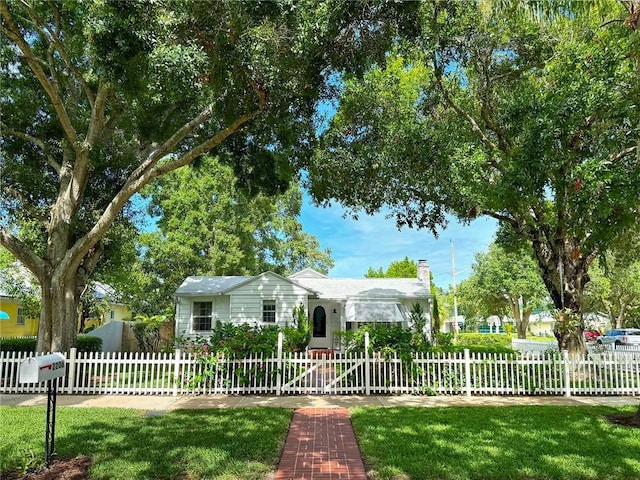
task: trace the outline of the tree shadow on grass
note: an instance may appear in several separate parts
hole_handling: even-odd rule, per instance
[[[495,479],[524,480],[549,479],[616,480],[640,478],[640,459],[635,452],[640,451],[640,433],[635,429],[627,429],[611,425],[602,416],[620,411],[619,409],[603,407],[524,407],[438,408],[356,409],[351,417],[365,461],[376,479],[404,478],[426,480],[435,479],[450,480]]]
[[[269,472],[275,470],[286,436],[292,412],[285,409],[260,409],[242,409],[173,411],[161,416],[124,415],[114,409],[112,421],[87,420],[70,424],[56,435],[56,450],[59,457],[69,457],[84,454],[94,457],[91,479],[163,479],[190,478],[261,479]]]

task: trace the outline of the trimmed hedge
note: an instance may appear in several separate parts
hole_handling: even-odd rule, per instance
[[[103,342],[101,338],[93,336],[79,335],[76,342],[76,347],[78,352],[101,352]]]
[[[17,338],[0,338],[0,352],[21,352],[32,353],[35,351],[36,343],[36,338],[23,338],[19,337]]]
[[[462,346],[468,347],[473,346],[501,346],[511,349],[511,336],[504,334],[495,334],[473,333],[458,333],[456,344]]]
[[[36,344],[36,338],[19,338],[4,338],[0,339],[0,352],[22,352],[31,353],[35,352]],[[76,347],[79,352],[100,352],[102,349],[102,339],[98,337],[79,335],[77,338]]]

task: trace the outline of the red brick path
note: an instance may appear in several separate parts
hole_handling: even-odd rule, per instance
[[[274,480],[367,480],[364,467],[348,412],[346,408],[302,408],[295,411],[278,469]]]

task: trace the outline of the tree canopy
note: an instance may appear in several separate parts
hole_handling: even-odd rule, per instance
[[[302,204],[302,194],[298,184],[294,182],[286,193],[272,197],[264,194],[249,195],[240,188],[231,167],[223,165],[216,159],[206,156],[198,164],[170,173],[143,190],[143,197],[149,201],[148,211],[157,221],[157,230],[141,234],[138,241],[139,259],[131,268],[128,280],[123,283],[122,289],[133,293],[135,310],[157,315],[173,307],[173,293],[188,275],[255,275],[268,270],[285,276],[308,267],[326,273],[333,265],[329,250],[320,250],[317,239],[303,231],[298,218]]]
[[[450,1],[422,3],[422,30],[418,40],[400,41],[384,62],[373,67],[362,77],[345,76],[338,109],[310,165],[310,188],[319,201],[336,199],[348,208],[372,213],[387,206],[400,224],[433,230],[446,225],[446,213],[468,221],[484,214],[499,220],[502,229],[521,242],[530,242],[544,282],[556,307],[569,315],[559,317],[558,324],[567,323],[557,339],[562,347],[575,351],[583,349],[581,302],[590,264],[625,228],[637,221],[640,195],[639,113],[640,83],[636,61],[637,37],[623,23],[609,23],[610,18],[624,17],[626,10],[617,2],[596,2],[544,22],[513,12],[515,2],[496,15],[481,10],[481,2]]]
[[[634,229],[625,232],[605,254],[600,257],[590,272],[591,281],[585,290],[585,311],[603,313],[607,315],[613,328],[640,326],[640,224]]]
[[[251,191],[284,192],[300,159],[306,156],[315,139],[318,102],[331,96],[335,87],[329,79],[337,72],[362,70],[386,53],[393,39],[411,29],[417,6],[413,4],[327,1],[266,1],[262,2],[160,0],[154,2],[118,0],[87,2],[1,1],[0,71],[3,75],[1,161],[0,242],[33,273],[42,287],[42,309],[37,350],[67,350],[74,342],[78,297],[102,258],[113,226],[127,220],[134,206],[129,199],[154,179],[190,163],[210,151],[233,169],[240,182]]]
[[[534,308],[543,306],[548,295],[541,278],[539,269],[530,252],[524,248],[514,252],[507,251],[496,243],[492,243],[487,252],[478,253],[472,266],[473,272],[460,289],[461,303],[468,305],[478,314],[486,318],[492,315],[502,316],[507,315],[514,319],[516,326],[518,338],[526,338],[526,334],[530,315]]]

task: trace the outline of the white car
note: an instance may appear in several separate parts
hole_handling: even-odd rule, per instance
[[[632,345],[640,345],[640,329],[630,328],[624,328],[622,329],[613,329],[596,338],[596,342],[599,344]]]

